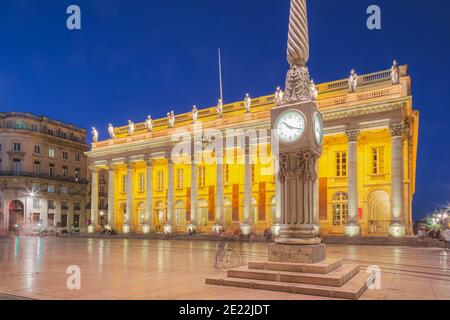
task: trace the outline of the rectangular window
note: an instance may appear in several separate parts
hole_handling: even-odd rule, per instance
[[[224,182],[227,186],[228,185],[230,181],[229,182],[230,174],[230,169],[228,164],[226,164],[225,167],[225,177]]]
[[[40,161],[39,163],[39,161],[35,161],[34,164],[34,174],[36,175],[40,175],[41,171]]]
[[[372,174],[376,175],[380,174],[384,174],[384,147],[375,147],[377,148],[372,148]]]
[[[40,146],[39,145],[35,145],[34,148],[34,153],[36,154],[40,154],[41,152]]]
[[[68,154],[68,152],[63,152],[62,155],[63,160],[68,160],[69,159]]]
[[[62,186],[64,187],[61,187],[61,193],[66,194],[68,194],[68,188],[66,186]]]
[[[55,166],[54,164],[50,164],[49,167],[49,175],[50,177],[54,177],[55,175]]]
[[[53,185],[48,185],[47,191],[50,193],[54,193],[55,191],[55,186]]]
[[[177,168],[177,187],[178,189],[182,189],[184,186],[184,173],[183,169],[179,168],[178,170]]]
[[[68,178],[68,168],[64,166],[62,169],[62,175],[64,178]]]
[[[139,176],[139,191],[141,192],[145,191],[145,175],[144,173],[140,173]]]
[[[14,159],[13,165],[14,175],[18,176],[19,174],[20,176],[21,170],[21,163],[20,159]]]
[[[80,169],[76,168],[75,171],[75,179],[77,182],[80,178]]]
[[[41,207],[41,205],[40,198],[36,197],[33,197],[33,208],[36,209],[40,209]]]
[[[21,150],[21,143],[13,143],[13,151],[18,152],[22,151]]]
[[[162,191],[164,187],[164,172],[162,171],[158,171],[157,174],[157,189],[158,191]]]
[[[80,226],[80,215],[76,214],[75,216],[74,214],[74,218],[73,227],[75,228],[79,228]]]
[[[61,226],[62,228],[66,228],[68,224],[67,221],[68,223],[68,215],[66,214],[61,214]]]
[[[48,156],[51,158],[55,158],[56,156],[56,149],[54,148],[49,148],[48,151]]]
[[[206,171],[205,166],[200,166],[199,169],[198,177],[198,181],[199,187],[205,187],[206,185]]]
[[[61,209],[63,210],[67,210],[69,209],[67,200],[62,200],[61,203]]]
[[[75,210],[79,211],[81,208],[81,202],[79,201],[74,201],[74,210]]]
[[[80,162],[80,153],[76,153],[75,156],[75,160],[76,162]]]
[[[336,152],[336,177],[346,177],[347,175],[347,152]]]

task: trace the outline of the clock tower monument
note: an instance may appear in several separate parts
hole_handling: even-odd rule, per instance
[[[316,100],[317,92],[311,79],[307,65],[309,57],[309,46],[307,12],[306,0],[291,0],[287,56],[290,67],[286,77],[285,92],[279,91],[276,97],[276,104],[271,113],[271,126],[279,143],[279,169],[278,173],[281,186],[281,227],[279,235],[274,244],[269,246],[269,261],[281,261],[314,263],[325,259],[325,245],[321,243],[319,236],[318,211],[318,160],[322,153],[323,129],[322,117],[318,109]]]

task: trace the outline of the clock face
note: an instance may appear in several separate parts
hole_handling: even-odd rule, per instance
[[[322,145],[323,139],[323,124],[321,116],[317,113],[316,113],[314,121],[314,126],[315,136],[316,140],[319,145]]]
[[[305,118],[301,113],[297,111],[292,110],[284,113],[279,117],[276,123],[275,127],[280,141],[287,143],[291,143],[299,140],[303,133],[305,129]]]

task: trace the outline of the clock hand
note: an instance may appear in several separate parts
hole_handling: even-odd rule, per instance
[[[303,129],[296,127],[294,127],[289,125],[285,122],[282,123],[285,124],[288,128],[293,129],[300,131]]]

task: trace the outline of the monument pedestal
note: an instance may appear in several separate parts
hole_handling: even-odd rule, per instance
[[[326,248],[325,244],[304,245],[275,243],[268,246],[268,261],[271,262],[303,263],[309,263],[313,264],[325,260],[325,256]]]

